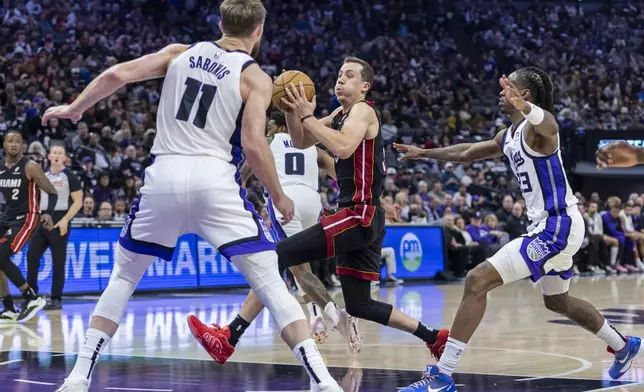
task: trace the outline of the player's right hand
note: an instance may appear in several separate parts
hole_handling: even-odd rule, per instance
[[[424,155],[424,150],[416,146],[403,144],[393,143],[393,146],[396,151],[406,154],[399,160],[412,160],[427,159]]]
[[[69,119],[75,124],[79,121],[82,116],[82,112],[77,111],[70,105],[62,105],[58,106],[50,107],[45,113],[42,118],[41,125],[46,126],[49,120],[53,118],[58,118]]]
[[[275,208],[281,213],[282,217],[281,224],[286,224],[290,222],[293,218],[294,214],[294,202],[287,196],[284,193],[281,197],[273,199],[273,203]]]
[[[54,226],[52,216],[48,214],[42,214],[40,220],[46,230],[52,230]]]
[[[601,147],[596,153],[597,168],[616,167],[630,167],[638,164],[638,149],[625,141],[618,141],[609,143]]]

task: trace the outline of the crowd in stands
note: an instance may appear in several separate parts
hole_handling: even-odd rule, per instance
[[[433,162],[399,164],[390,144],[395,141],[433,148],[464,142],[486,140],[508,125],[508,119],[497,111],[498,77],[524,65],[536,65],[551,73],[557,92],[555,113],[562,127],[562,146],[567,149],[570,134],[595,129],[644,128],[644,6],[637,2],[605,8],[522,3],[484,0],[444,1],[405,0],[397,1],[373,0],[307,2],[288,0],[264,0],[268,13],[258,64],[273,77],[283,69],[304,70],[316,83],[319,116],[327,114],[338,105],[332,93],[337,71],[343,57],[351,54],[369,61],[377,72],[369,99],[374,100],[382,118],[382,134],[387,144],[387,176],[384,196],[399,209],[401,223],[445,224],[456,275],[461,276],[469,263],[479,261],[510,238],[518,236],[527,224],[515,179],[502,159],[456,165]],[[10,129],[19,129],[26,140],[25,152],[45,166],[47,151],[54,142],[66,144],[70,166],[82,180],[85,197],[77,222],[122,220],[134,204],[144,170],[151,162],[149,152],[156,133],[156,116],[162,84],[160,79],[125,87],[86,112],[79,123],[54,120],[42,127],[40,117],[48,107],[71,102],[100,72],[113,65],[160,49],[168,44],[218,39],[218,2],[202,0],[4,0],[0,6],[0,135]],[[319,189],[325,207],[333,208],[338,184],[325,177]],[[261,184],[251,180],[248,191],[261,197]],[[631,230],[617,248],[630,241],[641,242]],[[603,232],[594,228],[592,247]],[[469,247],[467,262],[460,246]],[[614,241],[607,249],[612,260]],[[583,204],[589,215],[594,206]],[[632,210],[642,205],[635,198]]]

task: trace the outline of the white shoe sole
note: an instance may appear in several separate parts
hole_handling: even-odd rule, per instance
[[[16,320],[16,322],[21,323],[22,323],[26,322],[30,320],[40,311],[46,306],[46,302],[43,298],[39,298],[35,301],[37,302],[36,306],[32,307],[32,309],[28,315],[24,319]],[[29,301],[32,302],[34,301]]]

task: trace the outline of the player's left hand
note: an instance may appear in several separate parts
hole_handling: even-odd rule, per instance
[[[303,84],[301,81],[298,88],[292,83],[288,85],[285,89],[288,99],[285,97],[281,98],[283,104],[294,114],[300,119],[308,115],[313,115],[316,107],[316,97],[315,95],[309,103],[305,93]]]
[[[513,83],[504,75],[500,79],[500,85],[504,92],[505,99],[513,105],[517,110],[523,111],[527,104],[525,100],[521,95],[519,89],[515,87]]]
[[[618,141],[609,143],[601,147],[596,153],[597,166],[599,169],[609,167],[630,167],[638,164],[638,153],[637,148],[624,141]]]
[[[60,230],[60,234],[61,236],[65,236],[67,234],[69,221],[63,218],[62,218],[55,224],[53,228],[57,228]]]
[[[54,226],[52,216],[48,214],[42,214],[40,220],[46,230],[52,230],[52,229]]]
[[[41,124],[42,126],[46,126],[49,120],[53,118],[57,118],[70,119],[74,125],[79,121],[82,116],[82,112],[77,111],[70,105],[61,105],[49,108],[42,117]]]

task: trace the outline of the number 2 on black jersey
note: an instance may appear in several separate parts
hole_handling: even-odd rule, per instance
[[[197,112],[192,124],[201,129],[205,129],[208,111],[214,99],[217,89],[217,87],[213,85],[204,84],[198,80],[188,77],[185,82],[186,88],[183,94],[179,108],[175,118],[181,121],[188,121],[194,105],[200,90],[202,93],[198,106]]]

